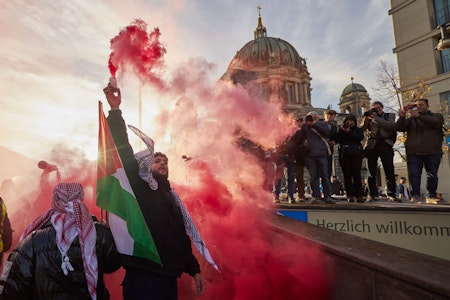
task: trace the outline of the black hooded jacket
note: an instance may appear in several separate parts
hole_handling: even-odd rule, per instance
[[[183,219],[180,208],[177,205],[171,195],[169,181],[156,177],[158,184],[158,189],[155,191],[151,189],[148,183],[139,177],[139,171],[138,164],[128,139],[127,130],[120,110],[113,110],[109,112],[107,120],[126,173],[145,220],[155,243],[162,262],[162,266],[150,260],[145,259],[133,256],[121,255],[121,261],[124,268],[137,268],[146,270],[157,275],[173,277],[180,277],[184,271],[192,276],[200,272],[200,267],[192,252],[191,241],[186,232]]]
[[[65,276],[61,268],[61,254],[56,244],[56,232],[49,220],[43,227],[32,232],[16,246],[9,256],[4,265],[12,264],[9,273],[3,272],[0,283],[3,287],[0,299],[4,300],[13,299],[31,299],[74,300],[91,299],[87,286],[78,237],[74,240],[67,254],[74,269]],[[104,284],[103,273],[112,273],[120,267],[119,258],[111,232],[106,226],[95,221],[96,237],[96,252],[98,263],[97,300],[109,300],[110,296]]]

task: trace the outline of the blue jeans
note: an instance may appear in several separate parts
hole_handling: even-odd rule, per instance
[[[316,198],[320,198],[320,181],[322,184],[324,197],[326,198],[331,195],[330,183],[330,179],[328,176],[328,158],[323,156],[318,157],[314,157],[307,156],[305,159],[305,163],[310,175],[310,183],[312,192],[312,196]]]
[[[409,179],[411,187],[411,196],[416,197],[420,197],[421,178],[423,166],[425,168],[427,175],[427,181],[426,186],[427,192],[427,196],[431,198],[435,198],[438,185],[438,171],[442,156],[442,154],[432,154],[428,155],[407,155],[407,166],[409,175]]]

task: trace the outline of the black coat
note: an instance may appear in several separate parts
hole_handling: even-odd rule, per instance
[[[134,256],[121,255],[121,261],[124,268],[140,268],[159,275],[174,277],[180,277],[183,271],[192,276],[200,272],[200,267],[192,252],[191,241],[186,232],[183,219],[180,208],[176,204],[171,195],[169,188],[163,189],[161,183],[156,191],[150,188],[148,183],[140,178],[137,160],[135,158],[132,147],[129,143],[125,123],[121,115],[121,110],[110,111],[107,120],[126,173],[145,220],[150,231],[163,264],[162,266],[152,261]]]
[[[14,299],[37,299],[74,300],[91,299],[87,287],[81,254],[80,246],[78,238],[74,240],[68,252],[70,262],[75,270],[70,271],[66,277],[61,268],[62,258],[56,244],[56,233],[50,221],[40,229],[34,231],[18,244],[8,257],[8,261],[13,263],[6,281],[1,282],[4,287],[1,300]],[[97,300],[106,300],[110,298],[103,281],[103,273],[112,273],[120,267],[119,258],[111,232],[105,225],[94,221],[96,232],[96,251],[98,262]]]
[[[356,147],[362,151],[362,147],[361,142],[364,138],[364,133],[362,129],[356,126],[351,128],[349,132],[346,132],[341,129],[340,128],[338,132],[335,136],[335,141],[340,144],[340,152],[346,146],[352,146]]]

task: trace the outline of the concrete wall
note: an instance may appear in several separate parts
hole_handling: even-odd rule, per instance
[[[333,259],[336,267],[335,273],[334,299],[339,300],[343,299],[386,300],[401,300],[450,299],[450,261],[437,258],[358,237],[326,229],[277,215],[270,220],[274,232],[284,238],[305,240],[322,247],[327,259]]]

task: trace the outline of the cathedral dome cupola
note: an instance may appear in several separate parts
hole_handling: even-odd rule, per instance
[[[248,86],[252,93],[262,100],[275,101],[281,101],[285,109],[290,112],[305,108],[311,108],[311,91],[310,82],[312,79],[306,65],[306,59],[301,57],[293,46],[288,42],[280,38],[271,37],[267,36],[267,30],[262,21],[261,12],[261,7],[258,5],[258,16],[257,25],[254,31],[254,38],[246,43],[241,49],[237,51],[221,79],[227,81],[244,86]]]

